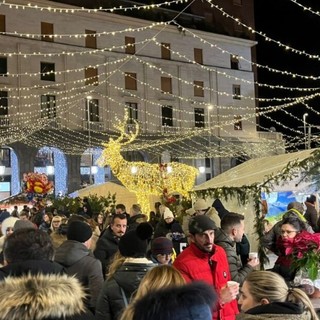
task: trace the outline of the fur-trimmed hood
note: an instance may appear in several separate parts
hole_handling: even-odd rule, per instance
[[[65,275],[29,275],[21,277],[8,277],[0,282],[0,320],[29,320],[58,319],[67,319],[71,318],[75,315],[83,313],[85,309],[83,302],[85,296],[85,292],[76,278]]]

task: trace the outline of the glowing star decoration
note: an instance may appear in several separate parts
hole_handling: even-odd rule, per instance
[[[126,133],[126,126],[128,118],[128,113],[126,112],[123,122],[118,122],[120,123],[114,127],[120,132],[120,136],[116,139],[110,138],[108,143],[103,143],[104,149],[101,156],[97,162],[99,166],[104,166],[109,165],[113,173],[122,183],[128,190],[136,194],[138,203],[140,204],[144,213],[149,215],[150,209],[149,195],[161,196],[166,189],[168,193],[176,192],[188,198],[189,192],[193,187],[198,171],[196,168],[182,163],[172,162],[165,164],[152,164],[144,162],[129,162],[124,159],[121,154],[121,148],[135,140],[139,132],[139,125],[135,120],[135,128],[131,133]],[[133,175],[132,168],[135,168]]]

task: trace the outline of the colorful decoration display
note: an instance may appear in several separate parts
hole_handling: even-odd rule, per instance
[[[193,187],[198,171],[196,168],[185,164],[174,162],[163,164],[154,164],[143,162],[129,162],[124,159],[121,154],[121,148],[135,140],[139,132],[139,125],[135,122],[135,130],[131,133],[126,133],[126,125],[128,118],[127,112],[122,123],[121,121],[116,127],[120,133],[120,137],[114,140],[111,137],[108,143],[103,144],[105,148],[97,162],[101,166],[109,165],[114,174],[128,190],[136,194],[138,203],[140,204],[144,213],[149,214],[150,210],[149,195],[161,196],[164,189],[169,194],[176,192],[185,197],[189,197],[189,192]]]
[[[31,172],[27,173],[23,173],[23,192],[27,193],[26,194],[30,202],[34,197],[42,198],[46,197],[46,195],[52,192],[53,192],[54,186],[52,181],[49,181],[47,175],[43,173],[38,173]]]

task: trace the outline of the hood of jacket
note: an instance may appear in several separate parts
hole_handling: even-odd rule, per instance
[[[117,283],[125,292],[129,293],[133,293],[138,287],[142,279],[148,270],[156,266],[153,262],[145,258],[137,258],[135,259],[126,260],[122,266],[117,270],[113,277]]]
[[[77,279],[63,275],[29,275],[21,277],[9,277],[0,283],[0,299],[1,303],[0,314],[0,319],[21,320],[40,320],[50,318],[65,318],[79,314],[84,311],[83,299],[85,295],[84,291]]]
[[[72,265],[84,257],[90,255],[90,250],[83,244],[77,241],[72,240],[68,240],[61,244],[61,245],[56,251],[54,259],[57,262],[66,267],[68,267]]]

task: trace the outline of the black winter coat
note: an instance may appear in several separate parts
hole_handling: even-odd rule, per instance
[[[125,307],[125,302],[121,291],[121,287],[129,304],[132,295],[137,289],[143,277],[147,271],[157,265],[155,264],[145,258],[138,258],[136,259],[127,259],[111,278],[105,281],[104,285],[97,302],[96,311],[95,315],[97,320],[118,320],[120,317]]]

